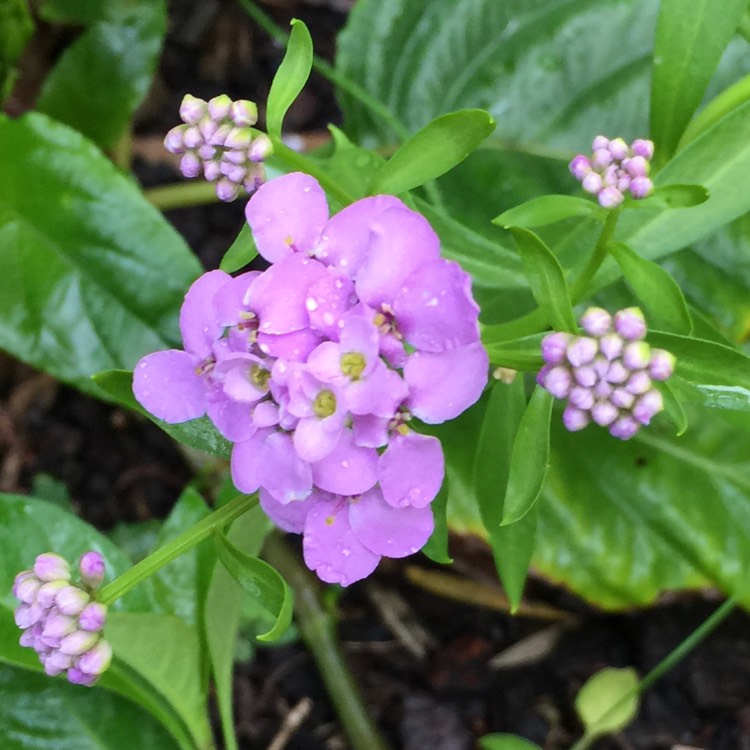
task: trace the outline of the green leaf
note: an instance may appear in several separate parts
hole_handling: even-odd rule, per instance
[[[579,716],[585,728],[588,738],[619,731],[627,727],[637,713],[639,702],[637,673],[631,668],[606,668],[592,676],[582,687],[576,697],[575,704]]]
[[[208,417],[204,417],[179,424],[169,424],[153,416],[138,403],[132,392],[132,372],[124,370],[107,370],[93,376],[93,380],[104,394],[118,403],[144,415],[177,441],[210,454],[226,458],[231,455],[231,443],[220,435]]]
[[[691,316],[679,285],[665,269],[653,262],[641,257],[624,243],[614,243],[608,249],[619,265],[627,282],[647,312],[649,322],[657,327],[662,327],[670,331],[688,336],[692,333],[693,327]]]
[[[521,420],[514,440],[503,510],[502,524],[507,525],[518,521],[532,508],[541,493],[549,466],[550,441],[549,436],[553,399],[552,395],[537,385],[531,397]]]
[[[176,616],[150,613],[110,612],[107,620],[106,635],[112,646],[117,660],[140,676],[164,698],[185,724],[197,747],[206,747],[210,744],[211,732],[208,720],[204,682],[201,678],[201,654],[198,633]]]
[[[527,371],[539,370],[543,364],[541,353],[541,341],[545,334],[543,333],[512,340],[499,342],[491,341],[485,344],[492,365],[496,366]]]
[[[446,114],[434,119],[418,131],[395,152],[376,175],[368,191],[370,195],[385,193],[399,194],[424,184],[444,174],[462,161],[483,142],[496,126],[494,120],[486,111],[478,109],[467,109]]]
[[[313,43],[309,32],[305,24],[296,18],[291,21],[292,28],[285,56],[274,77],[268,97],[266,118],[268,135],[280,138],[284,118],[289,108],[301,91],[309,77],[312,66],[313,56]]]
[[[688,208],[699,205],[707,201],[709,197],[708,192],[702,185],[684,184],[667,184],[656,188],[652,194],[647,198],[639,200],[632,200],[627,203],[627,208],[651,209],[656,208]]]
[[[334,150],[332,156],[325,160],[322,165],[325,170],[347,193],[361,199],[367,195],[367,187],[385,163],[385,159],[376,152],[353,144],[346,136],[344,132],[335,126],[329,124],[328,128],[332,135]]]
[[[504,212],[492,220],[493,223],[508,229],[514,226],[529,228],[543,226],[569,218],[578,217],[601,220],[605,214],[604,210],[591,200],[583,198],[564,195],[545,195],[527,201]]]
[[[247,223],[243,223],[243,225],[235,239],[224,255],[220,263],[220,270],[224,271],[228,273],[232,273],[243,268],[256,258],[258,253],[250,227]]]
[[[578,328],[571,302],[567,284],[560,263],[546,244],[534,232],[518,227],[511,227],[511,231],[517,244],[533,295],[551,327],[555,330],[576,333]]]
[[[52,23],[82,24],[87,25],[107,17],[111,14],[121,12],[127,8],[132,0],[44,0],[38,12],[41,18]]]
[[[34,24],[29,9],[28,3],[24,0],[5,0],[0,7],[0,106],[10,94],[17,75],[15,64],[25,47],[34,30]]]
[[[131,747],[142,747],[151,750],[174,750],[178,746],[165,730],[148,714],[128,700],[102,689],[81,690],[60,678],[54,680],[44,675],[2,665],[0,669],[0,724],[3,728],[3,750],[44,750],[54,748],[74,748],[78,750],[119,750],[124,737]]]
[[[149,0],[132,5],[128,10],[92,23],[64,53],[44,83],[36,105],[38,110],[78,130],[106,150],[114,147],[125,131],[134,112],[149,90],[166,29],[166,7],[163,0]]]
[[[216,697],[225,743],[229,750],[234,750],[237,746],[233,716],[233,669],[236,641],[244,592],[221,564],[217,560],[208,588],[203,612],[206,640],[214,681]],[[228,533],[228,539],[246,554],[253,556],[258,555],[270,526],[267,516],[257,505],[235,521]]]
[[[659,331],[649,331],[648,336],[649,343],[669,351],[677,358],[675,373],[694,383],[736,387],[750,389],[750,359],[736,349],[713,342]]]
[[[684,3],[679,0],[661,0],[656,30],[651,99],[651,135],[656,144],[657,163],[664,164],[675,151],[680,138],[698,105],[726,47],[736,30],[742,16],[747,9],[747,0],[725,0],[719,11],[712,0],[695,0],[691,3],[690,12],[686,14]]]
[[[245,591],[255,598],[274,620],[273,627],[267,632],[257,637],[262,641],[272,641],[278,639],[291,623],[293,604],[291,591],[282,577],[275,569],[263,561],[244,553],[230,542],[220,531],[215,537],[219,559],[230,574]]]
[[[447,504],[449,495],[448,480],[446,477],[438,494],[431,504],[435,524],[433,532],[421,552],[435,562],[447,565],[453,561],[449,554],[448,545]]]
[[[479,745],[482,750],[541,750],[538,745],[520,737],[514,735],[499,733],[494,733],[483,736],[479,740]]]
[[[688,419],[684,408],[681,402],[668,382],[656,382],[655,385],[662,394],[664,402],[664,408],[667,414],[677,428],[677,437],[682,435],[688,430]],[[750,396],[750,391],[747,392]]]
[[[3,312],[0,322],[0,347],[22,360],[88,392],[102,396],[90,375],[113,368],[130,368],[147,352],[171,347],[178,339],[177,316],[187,287],[201,272],[199,263],[164,218],[146,202],[139,190],[110,163],[95,146],[72,130],[36,113],[14,120],[0,118],[0,232],[0,258],[4,270],[0,283]]]

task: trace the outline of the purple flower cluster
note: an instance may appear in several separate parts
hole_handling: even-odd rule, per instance
[[[268,136],[251,128],[257,121],[257,107],[253,102],[245,100],[232,101],[227,95],[220,95],[207,102],[187,94],[183,99],[180,109],[180,116],[184,123],[171,129],[165,138],[165,148],[172,153],[183,155],[180,166],[183,176],[190,178],[201,176],[215,184],[217,196],[224,201],[232,201],[238,197],[241,186],[251,195],[265,180],[265,172],[262,162],[272,153],[272,145]]]
[[[653,190],[653,184],[648,176],[650,169],[650,161],[653,156],[654,144],[651,140],[635,139],[630,146],[621,138],[609,139],[600,135],[593,139],[591,158],[580,153],[569,163],[570,172],[582,183],[583,190],[597,196],[600,205],[605,208],[614,208],[623,202],[625,193],[629,192],[634,199],[641,199],[649,196]]]
[[[562,417],[567,430],[575,431],[583,429],[592,421],[609,429],[610,434],[623,440],[629,439],[663,409],[663,400],[660,392],[653,386],[652,380],[663,381],[670,377],[674,369],[675,357],[667,351],[650,347],[644,340],[647,325],[639,308],[625,308],[612,316],[604,309],[591,307],[582,315],[580,323],[587,336],[577,336],[561,332],[550,333],[542,340],[542,355],[545,362],[537,377],[537,382],[558,399],[569,400]]]
[[[304,534],[304,561],[325,581],[347,585],[372,573],[382,556],[402,557],[420,550],[434,529],[430,505],[443,482],[444,464],[441,443],[408,427],[412,416],[433,425],[453,418],[477,400],[488,379],[488,359],[479,339],[478,308],[472,297],[470,278],[456,263],[441,258],[438,238],[426,220],[393,196],[381,195],[357,201],[329,219],[325,194],[316,180],[299,172],[266,182],[249,201],[245,212],[259,252],[271,265],[265,272],[247,272],[235,278],[216,270],[201,276],[188,291],[179,317],[185,350],[160,351],[144,357],[135,368],[133,390],[141,405],[166,422],[178,423],[207,414],[222,434],[233,443],[231,470],[236,488],[249,493],[260,489],[260,504],[281,529]]]
[[[103,580],[105,569],[103,559],[99,553],[91,551],[83,555],[79,562],[80,584],[71,584],[71,570],[66,560],[52,552],[38,555],[32,569],[23,571],[16,576],[12,593],[22,603],[15,611],[15,623],[24,630],[19,640],[22,646],[34,648],[47,674],[51,676],[65,673],[70,683],[91,686],[108,667],[112,657],[111,645],[102,637],[108,607],[94,600],[93,593]]]

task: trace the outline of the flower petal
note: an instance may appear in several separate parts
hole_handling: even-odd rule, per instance
[[[260,452],[260,464],[258,468],[258,476],[260,483],[278,502],[285,503],[302,500],[309,496],[312,490],[312,473],[310,464],[299,457],[293,446],[291,436],[277,432],[270,435],[266,440]]]
[[[309,510],[306,517],[303,541],[303,554],[306,565],[317,574],[321,580],[346,586],[371,574],[380,560],[380,555],[372,552],[357,539],[351,528],[349,520],[349,503],[347,498],[336,498],[332,500],[325,499],[316,501]]]
[[[242,442],[250,439],[256,431],[257,427],[252,418],[252,406],[246,403],[238,402],[219,394],[210,398],[207,407],[207,412],[209,417],[223,437],[232,442]]]
[[[479,308],[471,295],[471,279],[456,262],[439,259],[422,266],[405,279],[393,303],[393,309],[399,331],[410,345],[422,351],[439,352],[479,341],[478,316]]]
[[[437,424],[454,418],[478,400],[487,382],[489,362],[487,354],[479,342],[440,353],[416,352],[409,357],[404,368],[404,378],[409,389],[408,406],[414,415],[428,424]]]
[[[294,252],[309,253],[316,245],[328,218],[328,210],[325,193],[315,179],[305,174],[297,172],[281,176],[267,182],[258,189],[250,199],[245,210],[247,220],[252,230],[254,239],[260,255],[272,264]]]
[[[232,280],[231,275],[216,269],[202,275],[193,283],[186,294],[180,311],[179,324],[185,350],[202,359],[209,357],[213,352],[213,346],[223,332],[223,326],[214,303],[217,292],[228,282]]]
[[[432,533],[434,526],[433,514],[429,507],[421,508],[411,507],[395,508],[386,503],[378,489],[373,489],[350,503],[349,510],[349,520],[354,536],[372,552],[379,555],[395,558],[404,557],[417,552],[423,547]]]
[[[360,299],[367,304],[378,309],[385,303],[392,304],[404,281],[411,273],[428,262],[439,258],[440,248],[439,239],[425,218],[419,214],[406,208],[394,207],[377,216],[372,225],[372,234],[365,262],[355,277],[355,288]]]
[[[406,435],[397,434],[391,438],[388,448],[380,457],[378,471],[379,482],[385,501],[396,509],[410,506],[421,508],[428,506],[438,493],[444,478],[444,458],[440,441],[435,437],[423,435],[411,431]]]
[[[308,512],[313,504],[318,501],[317,495],[311,495],[305,500],[283,503],[277,502],[267,490],[261,488],[259,493],[260,505],[276,526],[287,532],[300,534],[304,530],[305,522]]]
[[[133,375],[133,393],[141,405],[152,414],[170,424],[180,423],[203,416],[206,412],[209,385],[205,376],[195,374],[200,362],[193,354],[179,350],[163,350],[148,355],[142,358],[136,366]]]
[[[377,480],[377,467],[378,455],[376,449],[355,446],[352,431],[347,429],[343,431],[336,447],[323,459],[313,464],[313,477],[315,485],[326,491],[342,495],[353,495],[362,493],[374,486]]]

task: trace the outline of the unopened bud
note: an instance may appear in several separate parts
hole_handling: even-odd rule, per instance
[[[80,628],[86,631],[95,632],[101,631],[105,625],[107,613],[107,606],[98,602],[91,602],[82,610],[79,616],[78,621]]]
[[[652,193],[654,188],[653,183],[648,177],[637,177],[632,179],[630,185],[630,192],[634,199],[642,199],[647,197]]]
[[[650,361],[648,365],[649,374],[654,380],[663,381],[668,379],[673,374],[676,358],[668,351],[661,349],[652,349]]]
[[[66,560],[58,555],[51,553],[43,553],[36,558],[33,570],[36,577],[43,582],[47,582],[55,580],[70,580],[70,569]]]
[[[573,159],[569,164],[569,168],[574,177],[580,181],[588,174],[592,171],[592,165],[590,159],[583,154],[579,154],[573,158]]]
[[[566,428],[570,431],[579,431],[585,428],[590,423],[591,419],[588,412],[570,405],[568,405],[563,412],[563,422]]]
[[[640,426],[638,422],[630,416],[626,415],[618,419],[610,426],[609,431],[612,436],[622,440],[627,440],[634,436],[639,429]]]
[[[621,161],[627,157],[629,153],[629,149],[625,141],[621,138],[615,138],[608,143],[608,150],[612,158],[617,161]]]
[[[173,127],[166,135],[164,141],[165,149],[169,152],[175,154],[179,154],[183,153],[185,149],[184,138],[184,132],[186,128],[184,125]]]
[[[264,134],[260,134],[253,140],[248,150],[248,158],[254,162],[261,162],[266,160],[273,152],[273,145],[269,137]]]
[[[105,671],[111,663],[112,657],[112,649],[109,643],[105,639],[100,639],[95,646],[80,657],[77,661],[76,666],[83,672],[88,674],[99,675]]]
[[[74,586],[66,586],[59,591],[55,598],[55,605],[59,610],[61,614],[68,616],[77,616],[90,601],[90,596],[84,591]]]
[[[651,140],[641,139],[635,139],[631,145],[631,150],[634,155],[642,157],[647,160],[651,160],[654,153],[654,144]]]
[[[94,645],[100,637],[98,633],[80,630],[76,630],[62,639],[59,646],[59,650],[63,653],[78,656],[84,653],[94,646]]]
[[[612,317],[607,311],[599,307],[590,307],[584,313],[580,319],[580,323],[585,332],[592,336],[602,336],[610,332],[612,323]]]
[[[239,194],[239,185],[231,180],[227,177],[222,177],[216,184],[216,193],[220,200],[227,202],[235,200]]]
[[[221,120],[229,116],[232,108],[232,101],[229,96],[224,93],[209,100],[207,108],[210,115],[214,120]]]
[[[604,208],[615,208],[623,202],[625,196],[615,187],[605,187],[598,193],[598,203]]]
[[[638,340],[644,338],[646,333],[646,323],[643,314],[639,308],[631,307],[619,311],[615,314],[614,319],[615,329],[619,335],[628,340]]]
[[[247,100],[236,100],[231,107],[230,117],[236,126],[241,127],[253,126],[257,122],[258,116],[258,111],[257,106],[254,102]]]
[[[197,124],[206,111],[207,106],[205,101],[186,93],[180,105],[179,113],[182,120],[186,123],[192,125]]]
[[[84,584],[94,589],[98,587],[102,582],[104,578],[106,570],[106,566],[103,557],[99,552],[93,551],[89,551],[82,556],[79,562],[79,570],[81,578]]]

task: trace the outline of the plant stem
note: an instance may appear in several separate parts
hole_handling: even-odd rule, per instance
[[[148,201],[158,209],[162,211],[199,205],[214,203],[219,201],[213,185],[207,181],[202,180],[194,182],[180,182],[168,185],[148,189],[144,191],[144,195]]]
[[[604,718],[609,714],[614,711],[624,702],[630,699],[635,694],[641,694],[650,687],[706,638],[712,631],[716,629],[739,604],[737,597],[731,596],[719,608],[641,679],[635,689],[625,694],[600,717]],[[570,750],[585,750],[600,736],[586,734],[572,746]]]
[[[577,280],[572,283],[570,292],[572,304],[577,304],[585,295],[591,282],[607,256],[607,247],[613,235],[621,209],[617,208],[609,212],[593,253]]]
[[[387,746],[371,719],[363,703],[359,690],[345,661],[336,638],[334,621],[321,603],[318,581],[299,562],[295,554],[279,533],[273,533],[267,538],[263,551],[263,557],[282,575],[294,592],[296,618],[303,640],[312,654],[343,727],[350,741],[352,750],[387,750]]]
[[[211,535],[216,529],[220,529],[246,512],[258,502],[257,495],[241,495],[215,511],[192,527],[145,558],[119,577],[101,589],[97,597],[101,603],[108,605],[124,595],[139,583],[176,558]]]

